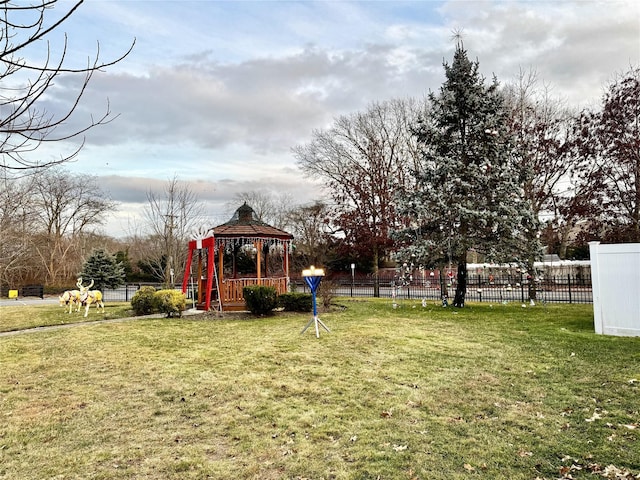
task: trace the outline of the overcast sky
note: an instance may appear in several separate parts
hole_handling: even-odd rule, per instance
[[[135,40],[133,52],[120,63],[95,75],[71,124],[86,122],[89,114],[97,116],[108,106],[119,117],[109,124],[90,131],[78,160],[67,168],[98,174],[105,191],[121,205],[118,214],[109,218],[105,233],[121,237],[140,224],[136,218],[147,201],[147,191],[161,189],[174,176],[189,183],[204,203],[210,227],[229,220],[225,206],[236,192],[259,190],[292,194],[297,203],[307,203],[320,197],[320,189],[300,174],[290,148],[309,141],[313,130],[327,128],[337,116],[363,110],[372,102],[404,97],[419,97],[439,88],[444,79],[442,63],[453,59],[453,31],[462,31],[465,48],[487,78],[495,74],[501,83],[511,82],[521,69],[535,69],[540,80],[575,109],[599,104],[604,85],[618,73],[640,64],[640,2],[634,1],[339,1],[87,0],[62,27],[69,39],[68,64],[82,65],[95,51],[99,41],[101,60],[115,59]],[[52,92],[50,109],[76,94],[79,78],[59,77]],[[63,144],[40,151],[43,156],[59,157]],[[50,15],[72,4],[62,0]],[[50,41],[54,52],[58,47],[54,36]]]

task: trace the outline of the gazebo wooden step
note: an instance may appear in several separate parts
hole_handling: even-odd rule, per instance
[[[223,311],[245,311],[247,310],[245,302],[226,302],[228,303],[223,303]]]

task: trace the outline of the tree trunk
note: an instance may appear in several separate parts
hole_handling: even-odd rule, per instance
[[[379,260],[379,253],[378,246],[374,244],[373,253],[373,266],[374,288],[374,297],[378,298],[380,295],[379,270],[378,266]]]
[[[537,299],[536,271],[532,262],[527,265],[527,269],[528,293],[529,300],[535,303]]]
[[[465,301],[467,285],[467,268],[466,259],[461,259],[458,264],[457,279],[456,291],[454,299],[453,306],[459,308],[463,308]]]
[[[448,298],[449,294],[447,284],[444,277],[443,269],[441,267],[439,270],[439,278],[441,290],[441,300],[443,301],[443,305],[446,299],[448,303]]]

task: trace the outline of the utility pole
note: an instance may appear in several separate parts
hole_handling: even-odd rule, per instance
[[[174,282],[174,243],[174,222],[177,215],[173,214],[165,214],[165,252],[167,260],[165,274],[165,284],[173,289],[175,287]]]

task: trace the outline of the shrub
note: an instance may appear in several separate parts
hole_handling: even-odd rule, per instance
[[[171,289],[166,289],[155,292],[153,299],[154,308],[161,313],[166,313],[167,317],[171,317],[175,315],[179,317],[182,317],[182,312],[186,307],[186,296],[182,292]]]
[[[324,310],[325,311],[329,311],[331,307],[331,303],[336,295],[337,285],[331,281],[324,279],[319,285],[316,293],[318,298],[317,301],[320,302]]]
[[[276,288],[271,286],[255,285],[243,287],[243,294],[247,308],[250,312],[256,315],[266,315],[271,313],[278,306],[277,293]]]
[[[131,304],[134,311],[136,315],[146,315],[151,314],[156,312],[154,305],[153,298],[156,291],[155,287],[149,286],[143,286],[137,291],[136,291],[131,300]]]
[[[292,292],[290,293],[285,293],[278,296],[278,305],[286,311],[295,312],[308,312],[312,311],[312,295],[308,293],[296,293]]]

